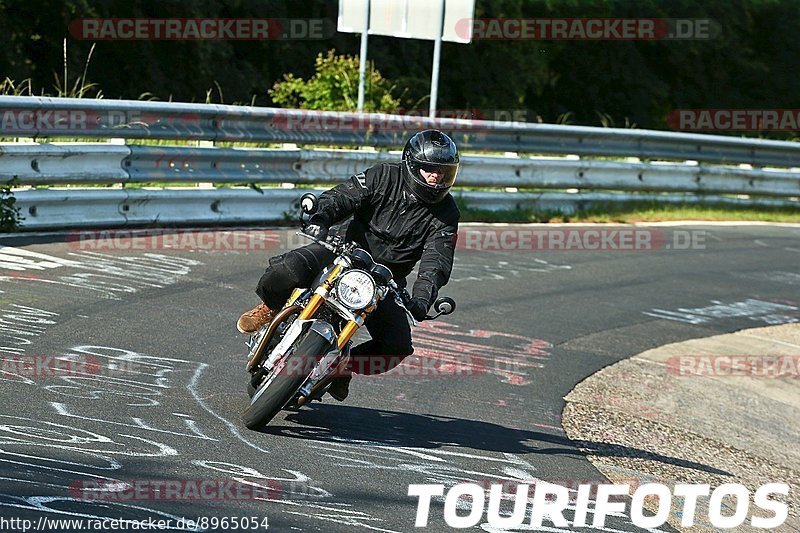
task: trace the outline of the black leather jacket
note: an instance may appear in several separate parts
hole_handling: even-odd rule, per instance
[[[418,275],[413,287],[412,296],[422,298],[430,305],[436,299],[439,289],[448,282],[452,268],[460,213],[451,195],[437,204],[428,205],[421,202],[405,187],[399,163],[382,163],[353,176],[347,181],[323,193],[320,197],[318,211],[310,221],[331,227],[352,215],[353,219],[347,227],[346,238],[358,243],[371,253],[376,261],[389,267],[398,283],[404,286],[404,280],[419,260]]]

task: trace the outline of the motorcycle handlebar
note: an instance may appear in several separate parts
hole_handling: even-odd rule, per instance
[[[397,303],[401,305],[408,315],[416,325],[417,321],[413,317],[407,307],[408,302],[412,299],[406,288],[400,288],[394,279],[390,279],[388,285],[395,296]],[[297,235],[313,241],[321,245],[331,251],[338,254],[340,252],[339,247],[343,243],[332,244],[329,240],[338,238],[329,235],[325,240],[320,240],[313,236],[307,234],[303,231],[298,231]],[[439,313],[435,315],[426,315],[425,320],[431,320],[436,318],[443,313]]]

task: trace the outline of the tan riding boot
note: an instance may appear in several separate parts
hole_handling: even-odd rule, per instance
[[[251,335],[258,331],[260,327],[271,322],[276,313],[262,303],[251,310],[241,315],[237,322],[237,329],[242,333]]]

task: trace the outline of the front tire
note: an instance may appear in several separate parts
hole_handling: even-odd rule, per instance
[[[309,331],[300,338],[289,351],[283,369],[266,385],[255,387],[249,382],[248,393],[253,388],[250,406],[243,412],[243,420],[246,427],[250,429],[255,429],[268,424],[291,399],[307,378],[316,362],[317,356],[326,353],[330,346],[328,341],[313,331]]]

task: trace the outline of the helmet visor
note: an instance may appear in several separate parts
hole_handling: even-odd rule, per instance
[[[412,159],[409,163],[414,179],[422,185],[435,189],[446,189],[451,188],[457,177],[459,163],[435,163],[420,161]]]

